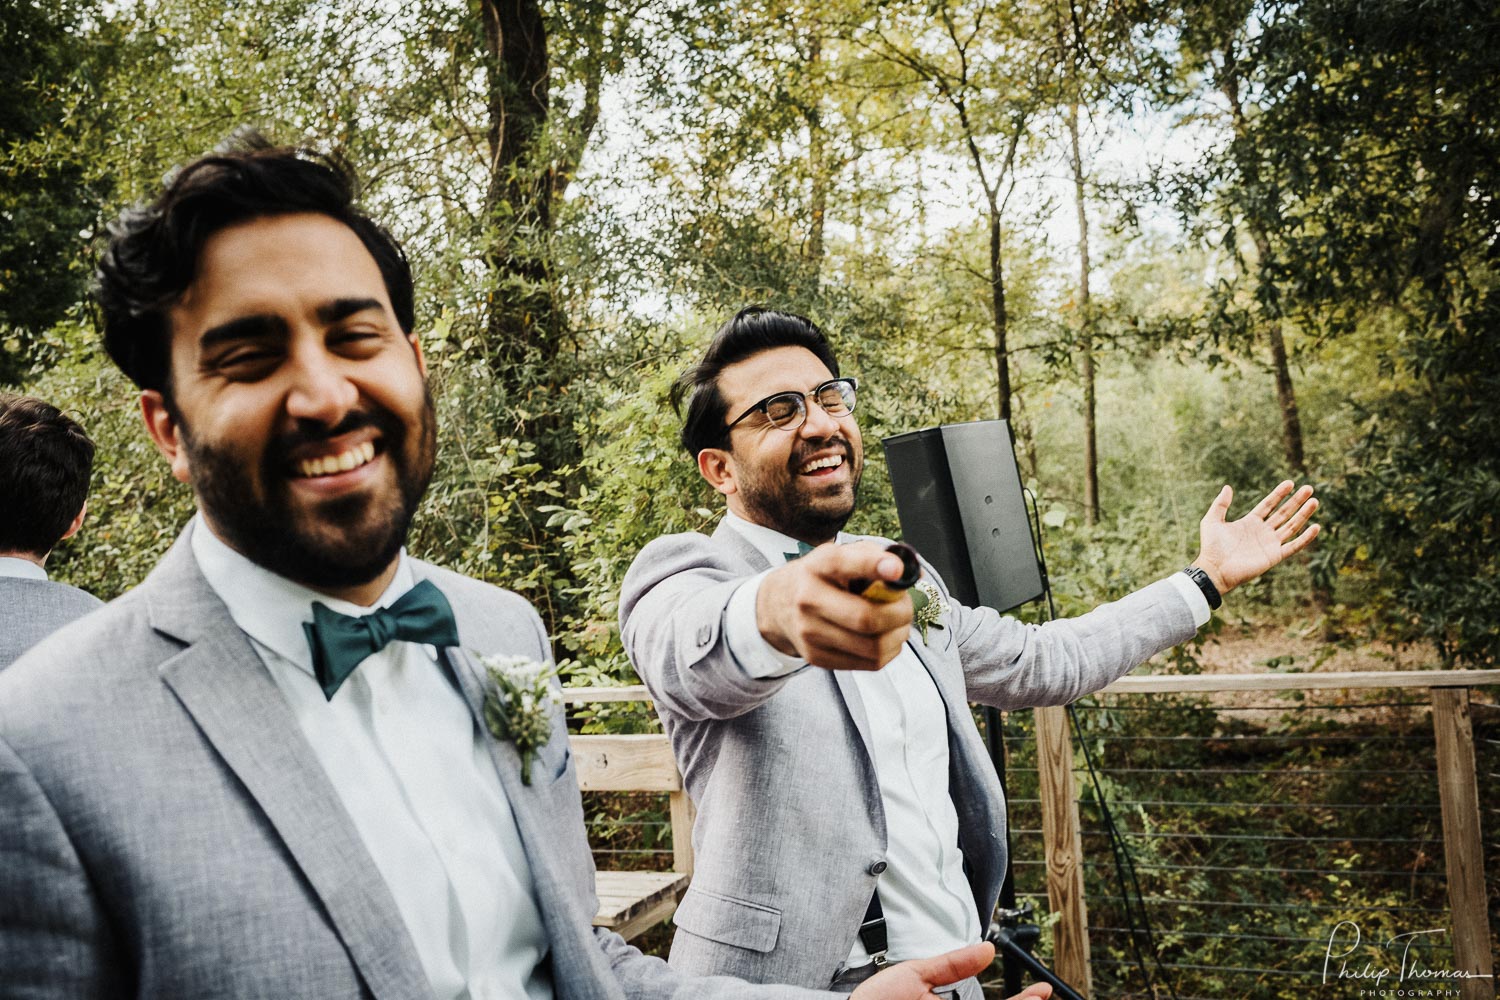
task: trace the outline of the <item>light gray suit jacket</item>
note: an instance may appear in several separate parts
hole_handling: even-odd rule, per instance
[[[37,643],[63,626],[102,606],[103,602],[81,589],[48,580],[0,576],[0,668],[4,668]]]
[[[28,653],[0,675],[0,994],[6,998],[374,998],[400,1000],[432,995],[396,904],[266,667],[197,569],[186,532],[141,586]],[[589,924],[597,903],[579,793],[560,710],[550,739],[533,762],[531,786],[522,785],[513,745],[491,740],[489,750],[527,851],[550,946],[551,970],[559,1000],[634,997],[810,997],[802,991],[765,993],[731,979],[691,980]],[[415,576],[435,581],[453,605],[463,648],[549,659],[550,647],[534,610],[518,596],[419,562]],[[476,665],[456,651],[448,664],[478,718],[483,695]]]
[[[761,553],[733,528],[722,524],[711,538],[694,532],[657,538],[642,551],[624,580],[620,612],[626,652],[650,690],[699,813],[694,830],[695,875],[677,913],[671,965],[691,974],[729,974],[756,981],[823,987],[842,969],[882,869],[887,833],[863,706],[851,673],[809,668],[780,679],[753,679],[733,660],[722,628],[729,598],[748,576],[769,567]],[[1081,617],[1035,626],[949,601],[951,610],[924,642],[914,629],[909,645],[930,674],[947,708],[951,792],[968,876],[984,927],[993,911],[1006,867],[1005,806],[1000,785],[968,706],[971,700],[1005,709],[1066,703],[1103,686],[1159,651],[1184,641],[1196,632],[1191,611],[1170,582],[1162,581]]]

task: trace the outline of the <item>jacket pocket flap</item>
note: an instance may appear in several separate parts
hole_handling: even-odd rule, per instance
[[[782,913],[777,909],[721,895],[690,885],[675,913],[674,922],[678,927],[692,934],[721,943],[763,953],[771,951],[776,945]]]

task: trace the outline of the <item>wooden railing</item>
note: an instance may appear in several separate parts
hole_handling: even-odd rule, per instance
[[[1373,689],[1427,690],[1431,703],[1448,893],[1456,967],[1482,978],[1466,978],[1459,987],[1462,1000],[1495,1000],[1494,969],[1486,896],[1477,769],[1469,693],[1471,688],[1500,686],[1500,670],[1268,674],[1142,675],[1124,677],[1099,693],[1118,696],[1157,694],[1204,695],[1229,692],[1323,691]],[[1053,966],[1064,980],[1082,986],[1083,995],[1092,996],[1087,907],[1083,876],[1082,832],[1072,742],[1065,707],[1035,709],[1038,772],[1050,910],[1059,917],[1053,929]],[[644,686],[567,689],[565,697],[569,703],[650,701]]]
[[[1468,690],[1475,687],[1500,686],[1500,670],[1468,671],[1383,671],[1277,674],[1141,675],[1123,677],[1099,693],[1120,696],[1159,694],[1203,695],[1230,692],[1322,691],[1370,689],[1427,690],[1431,701],[1447,881],[1456,968],[1484,977],[1464,979],[1459,993],[1463,1000],[1495,1000],[1494,968],[1487,908],[1475,748]],[[1060,916],[1054,930],[1054,968],[1065,981],[1082,985],[1084,995],[1092,996],[1087,907],[1083,887],[1082,839],[1067,710],[1061,707],[1035,709],[1038,772],[1044,831],[1048,897],[1052,912]]]

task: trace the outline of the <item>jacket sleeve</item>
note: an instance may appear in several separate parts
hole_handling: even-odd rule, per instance
[[[656,700],[658,709],[687,720],[732,718],[749,712],[777,693],[790,677],[756,678],[747,673],[731,653],[724,626],[726,610],[735,591],[753,575],[709,537],[692,532],[658,538],[644,548],[629,570],[622,587],[620,607],[621,634],[628,657]]]
[[[662,960],[643,954],[611,931],[595,928],[595,936],[626,996],[632,1000],[846,1000],[845,995],[793,986],[752,984],[739,979],[722,976],[698,977],[685,975],[673,969]]]
[[[129,981],[107,961],[113,949],[112,933],[87,876],[58,815],[32,774],[6,741],[0,737],[0,971],[0,998],[7,1000],[38,1000],[55,997],[102,999],[123,996]]]
[[[1190,639],[1197,631],[1191,609],[1173,584],[1164,579],[1080,616],[1037,625],[1020,622],[988,608],[968,608],[954,602],[951,618],[970,700],[1005,710],[1067,703],[1106,686],[1156,654]]]

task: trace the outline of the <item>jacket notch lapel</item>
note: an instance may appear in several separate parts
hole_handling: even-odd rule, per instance
[[[396,904],[287,704],[258,654],[199,572],[184,533],[146,583],[153,627],[189,644],[161,666],[160,675],[226,765],[232,771],[267,818],[321,902],[357,969],[375,997],[395,999],[425,994],[431,989]]]
[[[532,785],[524,785],[520,778],[520,757],[512,742],[495,738],[484,721],[485,682],[483,670],[462,647],[442,650],[443,658],[460,689],[480,730],[520,835],[549,942],[554,968],[575,968],[580,962],[590,967],[592,975],[553,975],[556,995],[564,1000],[590,1000],[617,997],[606,985],[614,983],[614,975],[605,962],[588,926],[592,913],[582,914],[562,889],[569,882],[562,872],[554,871],[555,849],[548,849],[560,836],[546,810],[555,791],[539,755],[532,761]],[[577,796],[576,787],[563,790]]]
[[[858,734],[864,751],[863,762],[869,773],[872,787],[876,787],[874,764],[874,747],[867,716],[854,673],[850,671],[827,671],[833,675],[835,686],[850,720]],[[721,521],[712,536],[715,540],[727,546],[754,572],[772,568],[772,564],[759,549],[726,521]],[[878,811],[878,794],[876,805]]]

